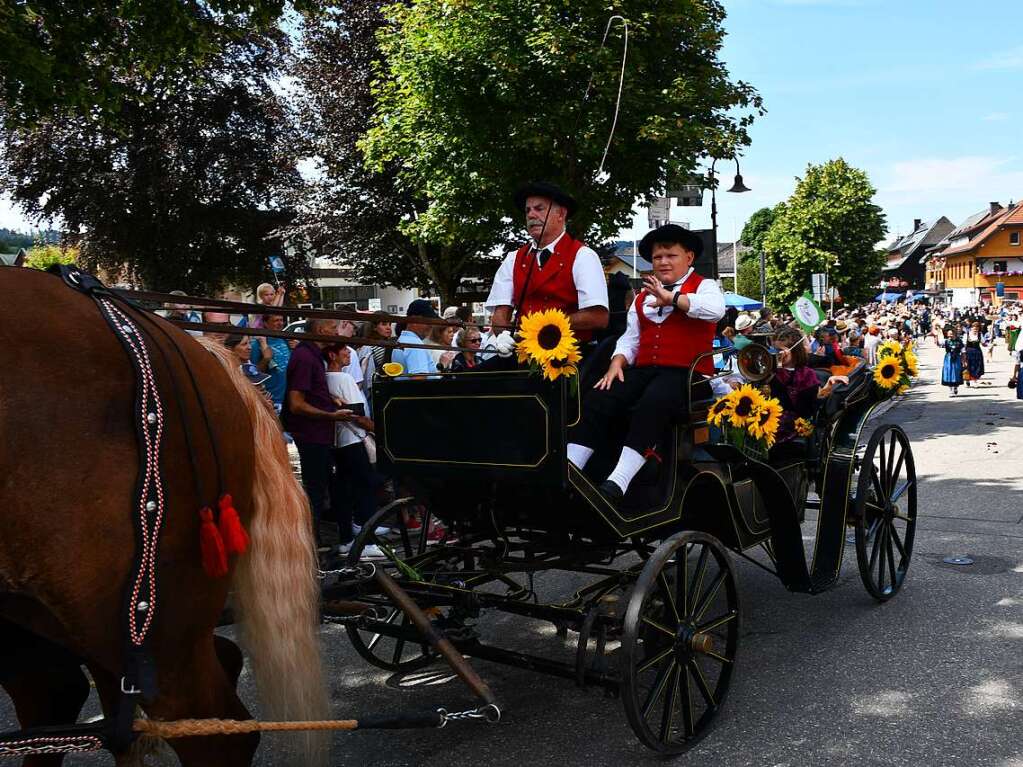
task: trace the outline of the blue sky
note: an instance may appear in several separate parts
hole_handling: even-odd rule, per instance
[[[763,96],[768,113],[751,128],[752,143],[740,163],[750,194],[718,194],[719,240],[730,240],[752,211],[787,198],[808,163],[820,163],[839,156],[867,172],[878,192],[877,200],[887,215],[890,235],[909,231],[914,218],[932,219],[945,214],[956,224],[991,202],[1023,199],[1023,3],[1004,0],[966,3],[943,0],[725,0],[727,37],[722,56],[733,77],[752,83]],[[709,194],[703,208],[674,209],[673,218],[690,222],[694,228],[710,227]],[[646,231],[646,214],[637,218],[636,232]],[[722,187],[731,186],[730,174]]]
[[[733,77],[752,83],[762,94],[769,113],[752,127],[752,144],[740,162],[750,194],[719,194],[719,240],[730,240],[754,210],[787,198],[808,163],[819,163],[838,156],[867,171],[878,192],[878,201],[887,214],[890,235],[907,232],[914,218],[932,219],[944,214],[957,223],[993,200],[1023,199],[1023,3],[1000,0],[966,3],[943,0],[725,0],[727,37],[723,55]],[[710,226],[709,194],[706,206],[674,210],[673,217],[699,228]],[[0,226],[22,226],[26,223],[0,200]],[[646,215],[641,214],[629,236],[646,232]],[[723,188],[730,186],[732,169],[726,165]]]

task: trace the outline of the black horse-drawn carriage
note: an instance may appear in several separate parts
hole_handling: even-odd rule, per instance
[[[775,574],[789,590],[816,594],[837,583],[849,527],[853,529],[860,574],[869,593],[884,602],[901,588],[912,554],[916,515],[916,477],[909,439],[898,425],[870,421],[891,403],[877,395],[869,370],[862,366],[819,407],[812,437],[786,446],[785,455],[759,461],[716,439],[706,420],[710,400],[694,400],[686,421],[667,424],[655,470],[644,470],[622,502],[614,506],[595,488],[604,467],[595,456],[584,473],[566,460],[566,431],[579,417],[579,401],[564,378],[552,383],[526,371],[460,374],[424,379],[381,377],[374,386],[379,465],[412,495],[379,511],[364,527],[349,556],[354,564],[367,544],[381,544],[390,555],[384,566],[462,654],[601,686],[621,697],[630,726],[645,745],[662,753],[681,753],[709,730],[728,693],[739,649],[740,605],[733,554]],[[344,622],[356,650],[370,663],[388,670],[410,670],[431,661],[431,650],[397,605],[366,583],[358,600],[369,608]],[[475,627],[479,615],[489,609],[551,622],[563,638],[569,630],[578,634],[574,664],[484,643]],[[554,569],[576,573],[585,584],[556,603],[538,599],[533,576]],[[741,352],[740,365],[749,378],[764,380],[771,376],[773,358],[764,346],[754,345]],[[326,586],[325,613],[330,616],[331,598],[351,588]],[[435,542],[433,519],[442,520],[445,539]],[[803,529],[814,530],[810,555],[804,545]]]

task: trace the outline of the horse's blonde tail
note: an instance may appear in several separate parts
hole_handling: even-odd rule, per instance
[[[249,551],[238,558],[233,580],[236,602],[240,612],[243,644],[250,656],[259,692],[261,718],[276,720],[319,720],[328,718],[329,708],[318,637],[319,609],[315,546],[307,497],[294,477],[277,417],[265,397],[241,374],[236,363],[223,348],[207,344],[225,366],[249,413],[254,441],[253,509],[249,529],[251,544]],[[309,732],[299,734],[302,752],[295,764],[325,765],[330,733]]]

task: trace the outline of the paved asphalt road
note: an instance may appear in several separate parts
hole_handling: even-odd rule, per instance
[[[672,763],[689,766],[932,765],[1023,767],[1023,406],[1004,385],[1011,369],[1001,346],[983,384],[952,399],[939,384],[941,353],[927,345],[922,352],[922,381],[887,418],[904,424],[912,439],[921,488],[915,553],[904,590],[888,604],[878,605],[862,589],[851,545],[839,586],[817,597],[789,594],[768,574],[744,563],[740,567],[744,622],[739,670],[719,726],[695,749]],[[571,683],[477,661],[475,665],[504,701],[508,715],[500,725],[459,724],[437,731],[340,733],[333,740],[332,764],[430,767],[555,765],[588,766],[662,763],[637,743],[626,723],[620,701],[575,688]],[[323,633],[335,713],[341,716],[472,705],[462,687],[438,667],[401,680],[365,665],[351,649],[341,628],[327,627]],[[525,621],[493,620],[484,633],[515,647],[568,657],[574,648],[558,640],[548,626]],[[551,596],[569,589],[569,576],[545,576],[537,587]],[[941,562],[949,554],[968,554],[976,560],[971,567],[951,567]],[[96,756],[69,759],[67,764],[108,764],[109,759]],[[285,763],[263,746],[259,765]],[[0,727],[13,725],[10,707],[2,702]],[[253,691],[245,678],[243,695],[251,701]]]

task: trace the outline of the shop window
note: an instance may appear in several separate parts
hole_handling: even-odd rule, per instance
[[[1009,233],[1009,244],[1013,246],[1019,246],[1021,243],[1021,234],[1019,231],[1015,231]]]

